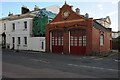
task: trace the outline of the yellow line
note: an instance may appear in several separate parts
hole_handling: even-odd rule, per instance
[[[80,21],[86,21],[83,19],[79,19],[77,20],[73,20],[65,21],[53,22],[49,24],[56,24],[67,23]]]

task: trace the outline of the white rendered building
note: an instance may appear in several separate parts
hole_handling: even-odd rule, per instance
[[[18,50],[30,50],[41,51],[45,52],[45,45],[46,47],[45,41],[45,37],[39,37],[41,36],[34,37],[33,29],[35,28],[36,31],[40,26],[43,30],[43,25],[42,26],[40,25],[36,27],[38,28],[34,27],[33,24],[34,18],[36,17],[38,18],[40,16],[47,16],[48,20],[45,21],[48,21],[47,23],[49,23],[49,19],[50,20],[52,20],[55,16],[55,14],[53,12],[49,11],[45,8],[44,9],[40,9],[35,5],[34,9],[35,10],[31,11],[26,7],[25,6],[21,7],[21,14],[15,15],[14,15],[11,13],[8,14],[8,17],[7,17],[0,19],[0,27],[1,31],[0,33],[1,35],[0,40],[3,42],[1,42],[4,48],[6,48]],[[38,21],[37,23],[42,23]],[[40,18],[41,20],[44,18]],[[42,22],[43,23],[44,23],[44,21]],[[36,26],[36,23],[35,24]]]
[[[18,15],[9,14],[9,16],[5,18],[0,20],[0,31],[1,29],[0,33],[1,37],[0,35],[0,41],[3,41],[0,43],[4,42],[5,48],[17,50],[28,50],[43,51],[44,53],[45,49],[45,37],[34,37],[33,38],[32,33],[33,24],[32,26],[33,17],[36,15],[33,13],[28,13],[30,12]],[[1,40],[3,39],[2,34],[5,34],[5,40]]]
[[[45,51],[45,37],[33,37],[31,36],[32,32],[32,18],[28,17],[29,18],[25,18],[12,20],[9,21],[4,23],[4,22],[2,23],[3,27],[2,29],[4,34],[5,33],[6,35],[6,48],[18,50],[18,49],[21,50],[32,50],[41,51]]]

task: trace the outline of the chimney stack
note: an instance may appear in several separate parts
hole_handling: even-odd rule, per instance
[[[38,6],[35,5],[34,10],[35,11],[36,11],[40,10]]]
[[[89,14],[87,12],[85,15],[85,18],[89,19],[87,18],[89,18]]]
[[[24,14],[29,12],[30,11],[27,7],[23,5],[21,8],[21,14]]]
[[[75,9],[77,14],[80,14],[80,10],[81,9],[77,8]]]
[[[12,16],[13,14],[14,13],[9,12],[8,16]]]

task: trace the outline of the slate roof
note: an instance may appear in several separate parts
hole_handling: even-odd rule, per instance
[[[31,11],[28,13],[34,13],[32,14],[39,15],[43,14],[47,16],[49,16],[47,17],[53,19],[57,14],[50,12],[52,11],[47,11],[47,10],[43,8],[44,9],[41,9],[37,11]]]
[[[95,27],[95,28],[100,30],[105,31],[111,32],[111,28],[106,28],[99,23],[95,21],[97,20],[93,20],[93,27]]]

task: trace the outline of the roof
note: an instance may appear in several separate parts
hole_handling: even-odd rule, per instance
[[[46,11],[45,9],[41,9],[42,12],[50,18],[54,18],[56,15],[57,14],[50,12],[52,11]]]
[[[111,21],[109,16],[105,16],[107,17],[105,18],[93,19],[96,20],[101,20],[106,22],[110,24],[111,24]]]
[[[21,18],[25,18],[25,16],[28,17],[33,17],[37,15],[37,13],[38,15],[40,11],[50,18],[54,19],[53,18],[57,15],[56,14],[51,12],[52,11],[48,11],[43,8],[44,9],[41,9],[37,11],[29,11],[28,13],[22,14],[18,14],[5,17],[1,18],[0,20],[12,20]]]
[[[28,12],[38,16],[42,14],[44,14],[50,18],[54,19],[53,18],[57,15],[56,14],[51,12],[52,11],[48,11],[44,8],[42,9],[41,9],[37,11],[32,11]]]
[[[93,20],[93,27],[95,27],[95,28],[100,30],[105,31],[111,32],[111,28],[106,28],[99,23],[95,21],[97,20]]]

